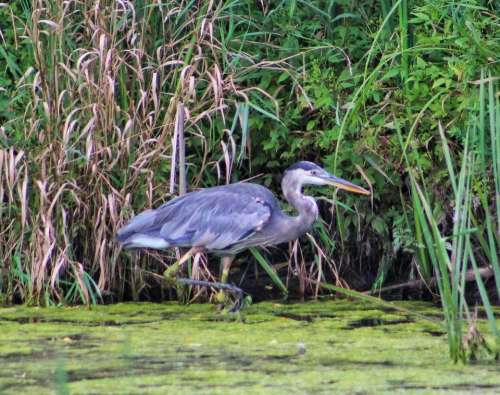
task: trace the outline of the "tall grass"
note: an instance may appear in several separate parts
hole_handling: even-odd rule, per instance
[[[441,226],[432,205],[431,195],[426,191],[424,179],[406,158],[408,168],[410,172],[412,203],[416,237],[421,246],[418,255],[423,274],[429,272],[429,261],[436,277],[444,315],[447,324],[450,355],[454,361],[466,360],[471,347],[467,347],[465,332],[465,325],[474,323],[466,298],[466,293],[471,286],[477,287],[489,324],[494,341],[494,347],[485,346],[498,358],[500,351],[500,335],[490,300],[477,262],[487,262],[495,280],[496,286],[496,299],[500,295],[498,253],[500,247],[498,236],[500,229],[497,222],[499,214],[496,208],[498,197],[498,176],[494,168],[497,164],[500,133],[498,120],[499,108],[498,101],[493,94],[493,80],[486,81],[483,75],[480,81],[479,104],[479,115],[471,118],[470,127],[466,134],[458,172],[451,153],[449,140],[443,127],[439,125],[442,148],[450,182],[454,216],[450,235]],[[475,282],[468,284],[466,273],[473,270]],[[485,91],[486,86],[490,93],[486,99]],[[491,146],[491,152],[486,149],[487,145]],[[491,174],[494,182],[490,185]],[[490,120],[488,128],[486,119]]]
[[[275,108],[274,98],[245,79],[245,73],[265,67],[272,73],[282,71],[286,65],[279,61],[261,62],[247,53],[247,40],[264,34],[249,18],[239,14],[240,2],[169,1],[165,2],[133,1],[105,2],[36,0],[28,7],[20,35],[28,36],[36,62],[19,83],[19,89],[32,94],[27,110],[9,123],[19,136],[9,149],[0,151],[0,200],[4,205],[1,211],[0,259],[3,263],[1,292],[7,301],[20,300],[36,303],[53,302],[91,302],[111,292],[119,299],[128,294],[138,297],[145,289],[145,276],[176,257],[171,254],[160,260],[150,255],[129,254],[126,259],[113,239],[117,229],[137,210],[157,206],[172,195],[178,169],[182,181],[186,167],[191,188],[230,181],[237,157],[242,158],[247,150],[248,127],[241,115],[241,109],[250,107],[264,116],[277,117],[263,107]],[[177,155],[176,120],[181,120],[187,148],[186,164]],[[200,264],[198,276],[209,276]]]

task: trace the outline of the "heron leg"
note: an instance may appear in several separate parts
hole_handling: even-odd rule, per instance
[[[221,276],[221,283],[227,283],[231,266],[233,261],[234,261],[234,256],[225,256],[221,258],[221,267],[222,271]]]
[[[203,247],[193,247],[187,251],[180,259],[165,270],[164,275],[165,279],[172,285],[176,283],[175,278],[180,269],[182,265],[192,257],[198,253],[203,252]]]
[[[234,256],[223,256],[221,259],[220,267],[221,271],[220,280],[220,284],[227,284],[230,270],[232,263],[234,259]],[[224,292],[224,288],[220,288],[220,290],[216,296],[216,299],[219,303],[226,304],[228,298]]]

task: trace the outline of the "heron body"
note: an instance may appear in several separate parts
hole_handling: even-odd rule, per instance
[[[249,247],[274,245],[296,239],[308,231],[318,217],[318,208],[314,199],[301,193],[304,185],[332,185],[355,193],[370,194],[367,190],[340,178],[333,176],[317,165],[311,162],[301,161],[286,170],[282,180],[282,188],[285,198],[299,213],[295,216],[289,216],[280,209],[280,203],[269,189],[257,184],[242,182],[195,191],[174,199],[157,208],[140,213],[118,232],[117,239],[126,249],[139,248],[165,249],[173,247],[189,247],[191,252],[206,251],[220,255],[225,259],[223,280],[226,280],[232,258],[237,253]]]
[[[118,240],[122,242],[125,248],[150,248],[165,249],[171,247],[199,247],[219,255],[230,255],[238,252],[251,244],[250,240],[265,229],[273,214],[279,215],[279,203],[268,189],[257,184],[245,183],[232,184],[195,191],[174,199],[154,210],[148,210],[138,215],[125,227],[118,233]]]

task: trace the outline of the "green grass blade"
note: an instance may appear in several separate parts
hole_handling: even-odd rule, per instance
[[[401,34],[401,79],[403,84],[405,84],[408,78],[409,70],[409,55],[408,51],[409,43],[408,17],[408,0],[401,0],[399,6],[400,36]]]
[[[266,272],[272,280],[275,285],[278,286],[285,296],[288,294],[287,288],[281,280],[273,268],[266,260],[259,251],[254,247],[250,247],[250,251],[254,257],[260,265]]]
[[[434,318],[428,317],[413,310],[407,309],[405,308],[379,298],[349,289],[336,286],[326,283],[321,282],[320,287],[326,290],[338,293],[348,297],[352,298],[368,303],[381,307],[391,309],[429,321],[438,324],[442,327],[442,323]]]

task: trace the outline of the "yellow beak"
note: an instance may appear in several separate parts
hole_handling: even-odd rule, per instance
[[[344,190],[355,193],[366,195],[370,195],[370,191],[367,190],[361,187],[343,179],[342,178],[331,175],[328,177],[321,178],[329,185],[331,185]]]

